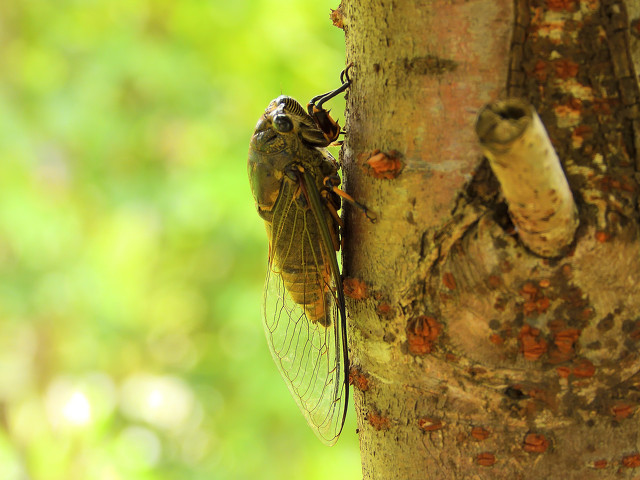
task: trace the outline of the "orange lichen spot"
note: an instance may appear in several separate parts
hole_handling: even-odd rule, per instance
[[[523,353],[525,359],[532,361],[538,360],[547,350],[547,341],[540,337],[540,330],[525,324],[522,328],[518,336],[521,346],[521,350]]]
[[[523,304],[523,313],[528,316],[537,311],[536,301],[528,301]]]
[[[546,3],[549,9],[555,11],[574,11],[576,6],[576,0],[546,0]]]
[[[579,107],[575,103],[569,102],[571,103],[565,104],[556,105],[553,109],[558,117],[572,117],[577,120],[579,120],[581,112]]]
[[[418,419],[418,425],[421,430],[426,431],[434,431],[442,429],[444,426],[443,422],[439,419],[432,418],[426,417]]]
[[[402,162],[399,159],[400,154],[396,151],[391,151],[386,154],[377,149],[365,155],[369,158],[365,162],[373,177],[381,179],[393,179],[397,177],[402,170],[403,166]]]
[[[611,106],[612,100],[608,98],[593,98],[593,109],[595,113],[606,115],[611,115]]]
[[[349,277],[344,279],[343,286],[344,294],[348,297],[356,300],[360,300],[364,299],[368,297],[367,286],[364,282],[358,279]]]
[[[452,353],[446,353],[444,357],[448,362],[452,362],[457,363],[458,361],[458,357],[457,357]]]
[[[491,466],[495,464],[496,463],[496,459],[494,454],[489,452],[481,452],[483,453],[479,453],[476,457],[476,463],[481,466]]]
[[[550,300],[546,297],[542,297],[538,299],[537,299],[535,303],[537,312],[539,313],[543,313],[549,308],[550,304]]]
[[[593,468],[598,469],[603,469],[607,467],[608,465],[608,461],[605,459],[601,459],[593,462]]]
[[[544,289],[548,288],[550,285],[550,280],[548,279],[543,279],[538,282],[538,284],[539,286]]]
[[[628,455],[624,457],[623,457],[621,462],[624,467],[631,468],[635,468],[640,467],[640,454],[635,453],[637,454]]]
[[[620,189],[627,192],[632,192],[632,193],[636,191],[636,185],[628,182],[629,181],[623,181],[620,186]]]
[[[447,272],[443,274],[442,280],[443,284],[450,290],[455,290],[457,286],[455,279],[452,273],[451,272]]]
[[[571,136],[572,146],[575,148],[580,148],[583,144],[585,139],[593,137],[593,132],[592,128],[586,125],[579,125],[572,131]]]
[[[344,16],[340,5],[337,9],[331,9],[330,18],[334,26],[338,28],[343,29],[344,27]]]
[[[353,385],[356,388],[361,391],[367,391],[369,388],[369,384],[368,375],[364,374],[359,367],[352,367],[349,372],[349,384]]]
[[[434,344],[442,330],[442,326],[435,318],[422,315],[410,319],[407,325],[407,333],[408,349],[411,354],[416,355],[424,355],[431,352]]]
[[[594,310],[594,309],[590,307],[586,307],[577,315],[579,315],[579,319],[583,320],[587,320],[593,316]]]
[[[604,243],[608,241],[610,237],[610,236],[607,232],[603,231],[597,231],[595,235],[596,240],[600,243]]]
[[[561,269],[563,276],[565,276],[567,278],[571,278],[572,274],[572,269],[571,265],[567,264],[564,264]]]
[[[562,59],[555,61],[554,66],[556,76],[562,79],[570,78],[574,78],[578,72],[579,67],[577,63],[571,61],[566,59]]]
[[[471,436],[478,441],[482,441],[487,439],[490,435],[490,431],[482,427],[473,427],[471,431]]]
[[[502,281],[500,277],[496,275],[490,275],[488,278],[488,283],[491,288],[498,288],[502,283]]]
[[[574,353],[573,351],[569,352],[562,352],[556,349],[552,349],[549,353],[549,362],[552,364],[556,364],[563,363],[569,361],[573,357]]]
[[[547,328],[554,333],[565,328],[565,322],[561,319],[554,319],[547,322]]]
[[[636,341],[640,339],[640,321],[636,321],[633,326],[630,332],[629,331],[629,336],[632,340]]]
[[[554,343],[559,352],[566,353],[572,353],[574,345],[580,335],[581,331],[577,329],[568,329],[557,332],[554,336]]]
[[[533,75],[539,83],[545,83],[547,78],[548,72],[548,67],[546,63],[542,60],[538,60],[534,67],[533,71]]]
[[[536,294],[537,294],[538,290],[537,286],[533,283],[532,282],[528,282],[526,283],[525,283],[520,291],[520,294],[524,297],[531,299],[535,298]]]
[[[547,450],[549,445],[549,441],[544,435],[540,434],[532,433],[528,433],[525,437],[523,444],[523,449],[530,453],[542,453]]]
[[[497,334],[492,334],[489,339],[491,343],[495,344],[496,345],[500,345],[504,344],[504,338],[500,335],[496,333]]]
[[[382,302],[377,306],[376,310],[379,315],[383,315],[384,316],[388,315],[391,311],[391,307],[388,303]]]
[[[568,378],[571,373],[570,367],[562,366],[556,368],[556,371],[561,378]]]
[[[586,359],[581,359],[579,363],[574,366],[571,372],[574,376],[584,378],[588,378],[593,376],[595,372],[595,367],[590,361]]]
[[[611,410],[613,415],[617,419],[623,419],[628,417],[635,411],[635,407],[629,404],[621,403],[613,406]]]
[[[387,418],[376,412],[369,412],[366,418],[369,423],[375,430],[379,431],[384,430],[388,430],[390,427],[390,420]]]
[[[546,402],[548,402],[550,398],[550,394],[544,390],[540,388],[532,388],[526,392],[531,398]]]
[[[445,355],[445,359],[450,362],[458,362],[458,357],[455,355],[451,353],[446,353]]]

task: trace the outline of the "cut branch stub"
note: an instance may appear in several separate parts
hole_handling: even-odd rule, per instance
[[[533,253],[545,257],[555,257],[564,254],[572,242],[578,225],[577,211],[570,189],[556,153],[538,116],[532,106],[520,100],[495,101],[483,108],[476,123],[476,131],[485,155],[489,160],[491,167],[499,182],[508,205],[511,218],[517,228],[520,239]]]

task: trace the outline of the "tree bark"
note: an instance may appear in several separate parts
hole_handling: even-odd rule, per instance
[[[346,34],[347,61],[352,63],[343,159],[347,191],[378,213],[377,224],[347,207],[344,257],[353,383],[365,479],[432,479],[635,478],[640,476],[640,354],[640,273],[637,172],[640,167],[640,45],[640,2],[634,0],[483,0],[383,1],[344,0],[337,13]],[[577,208],[579,225],[568,253],[548,259],[527,249],[509,216],[515,205],[509,204],[479,146],[474,127],[479,111],[491,101],[515,97],[530,103],[539,114],[563,168]]]

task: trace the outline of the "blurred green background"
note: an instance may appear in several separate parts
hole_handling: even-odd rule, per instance
[[[239,479],[353,479],[361,477],[353,410],[337,447],[323,446],[306,425],[271,360],[262,329],[260,307],[268,246],[262,222],[256,215],[246,176],[246,153],[254,125],[271,99],[284,92],[304,101],[335,86],[344,62],[343,32],[331,25],[328,14],[339,2],[294,0],[127,0],[0,1],[0,480]]]

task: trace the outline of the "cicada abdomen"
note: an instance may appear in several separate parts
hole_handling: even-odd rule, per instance
[[[340,207],[340,201],[335,192],[338,165],[325,148],[336,138],[340,128],[321,106],[329,97],[321,95],[320,107],[310,103],[308,114],[292,97],[280,96],[271,102],[257,124],[249,149],[248,174],[259,215],[264,219],[269,240],[269,262],[265,286],[264,319],[265,330],[272,355],[295,400],[313,430],[324,443],[334,444],[340,434],[345,417],[348,398],[346,330],[344,300],[339,269],[335,252],[339,247],[338,220],[336,212]],[[334,126],[331,132],[323,130],[323,124]],[[348,85],[348,79],[338,90],[343,91]]]
[[[332,277],[330,257],[335,257],[335,250],[339,249],[336,220],[327,213],[321,210],[320,221],[325,221],[332,240],[330,245],[324,245],[321,227],[305,194],[305,188],[316,188],[305,186],[301,171],[292,174],[299,176],[296,182],[284,182],[281,187],[280,198],[275,207],[272,225],[276,229],[271,236],[271,253],[273,257],[271,264],[278,269],[277,273],[281,275],[284,286],[294,302],[303,307],[307,318],[312,322],[317,322],[325,327],[329,327],[332,321],[328,306],[336,302],[333,297],[338,287]]]

